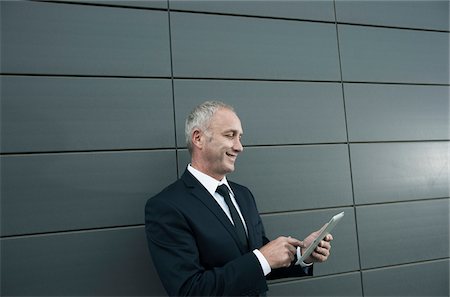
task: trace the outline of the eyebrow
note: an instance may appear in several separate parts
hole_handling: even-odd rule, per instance
[[[238,131],[240,130],[233,129],[229,129],[222,132],[225,133],[223,134],[229,133],[231,132],[235,134],[239,134],[241,137],[243,134],[243,132]]]

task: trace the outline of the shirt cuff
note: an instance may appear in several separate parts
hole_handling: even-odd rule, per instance
[[[264,274],[264,276],[266,276],[271,272],[271,268],[268,262],[261,252],[257,249],[256,248],[253,252],[259,261]]]
[[[295,264],[296,265],[300,265],[302,267],[308,267],[313,265],[313,263],[308,263],[308,264],[303,262],[302,260],[301,262],[301,248],[299,247],[297,247],[297,260]]]

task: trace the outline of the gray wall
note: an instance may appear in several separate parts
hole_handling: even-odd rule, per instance
[[[188,159],[182,132],[185,114],[196,104],[207,99],[221,99],[235,106],[243,123],[245,149],[231,178],[250,187],[255,195],[269,236],[289,235],[301,238],[322,225],[332,215],[344,210],[347,215],[334,232],[333,255],[326,264],[317,265],[315,277],[271,282],[269,295],[416,296],[449,296],[449,9],[447,1],[263,1],[168,1],[72,1],[68,3],[1,1],[1,295],[89,296],[104,295],[165,295],[147,252],[143,223],[143,203],[182,173]]]

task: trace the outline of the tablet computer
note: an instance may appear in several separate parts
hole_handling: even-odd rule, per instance
[[[304,262],[306,258],[308,258],[318,245],[323,238],[328,234],[331,232],[331,231],[336,225],[343,217],[344,216],[344,212],[340,212],[342,213],[337,214],[330,219],[330,220],[320,233],[318,236],[311,244],[302,255],[300,260]]]

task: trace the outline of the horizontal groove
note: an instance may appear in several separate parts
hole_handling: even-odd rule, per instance
[[[120,230],[133,229],[140,228],[146,226],[143,224],[135,224],[131,225],[113,226],[102,227],[90,228],[74,229],[55,231],[43,232],[27,233],[1,236],[1,239],[21,239],[26,238],[41,237],[59,235],[66,235],[84,233],[89,233],[101,231],[109,231]]]
[[[383,82],[369,81],[363,82],[365,81],[349,81],[343,80],[342,82],[345,84],[369,84],[388,85],[398,85],[425,86],[450,86],[450,82],[449,84],[439,83],[425,83],[415,82],[416,83],[409,82]]]
[[[421,264],[427,263],[438,262],[450,259],[450,257],[442,257],[444,258],[429,259],[425,260],[421,260],[417,261],[394,264],[376,267],[366,268],[364,268],[360,271],[363,272],[368,272],[377,270],[381,270],[386,269],[399,267],[406,266]]]
[[[436,201],[445,200],[450,200],[450,197],[434,197],[430,198],[412,199],[406,200],[388,201],[372,203],[358,204],[339,205],[333,206],[329,206],[313,208],[308,208],[292,210],[284,210],[276,211],[260,212],[261,217],[267,216],[271,216],[287,214],[294,214],[298,213],[299,214],[307,212],[322,211],[326,211],[337,210],[345,208],[356,208],[370,206],[387,205],[407,203],[424,202]]]
[[[22,76],[31,77],[48,77],[71,78],[90,78],[109,79],[113,78],[120,79],[170,79],[172,78],[169,76],[142,76],[120,75],[106,75],[84,74],[72,74],[38,73],[21,73],[5,72],[0,74],[2,76],[11,76],[24,77]]]
[[[370,27],[376,28],[393,29],[404,30],[419,31],[430,32],[445,33],[449,33],[450,31],[446,30],[439,29],[421,28],[406,27],[402,26],[387,25],[367,24],[356,23],[348,22],[337,22],[337,25],[347,25],[351,26]]]
[[[105,153],[139,152],[169,151],[187,150],[186,146],[181,146],[177,147],[173,146],[173,147],[143,148],[134,148],[102,149],[80,150],[55,150],[35,151],[13,152],[4,152],[0,153],[0,156],[20,156],[31,155],[76,154]],[[269,144],[243,145],[244,149],[247,148],[282,148],[297,147],[318,146],[356,144],[381,144],[420,143],[441,143],[450,142],[449,138],[444,140],[400,140],[378,141],[368,141],[336,142],[323,142],[301,143],[287,143]]]
[[[279,279],[267,281],[269,285],[285,285],[285,284],[301,282],[307,281],[312,279],[317,280],[333,277],[350,275],[357,274],[358,274],[362,271],[358,270],[352,270],[348,271],[345,271],[332,273],[328,273],[310,277],[306,278],[295,278]]]
[[[398,204],[411,203],[428,202],[432,201],[449,200],[450,198],[450,197],[432,197],[430,198],[410,199],[405,200],[387,201],[378,202],[370,203],[355,204],[354,206],[357,207],[363,207],[378,206],[383,205],[381,206],[388,205]]]
[[[19,238],[40,237],[45,236],[60,235],[81,233],[85,233],[101,231],[105,231],[118,230],[139,228],[146,226],[143,224],[133,224],[131,225],[126,225],[112,226],[89,228],[74,229],[54,231],[42,232],[27,233],[1,236],[1,239],[15,239]],[[344,208],[362,207],[369,206],[379,205],[396,204],[416,202],[424,202],[450,199],[450,197],[443,197],[441,198],[427,198],[421,199],[400,201],[388,202],[384,202],[368,204],[354,205],[353,204],[336,206],[332,206],[320,208],[315,208],[296,210],[277,211],[271,212],[260,212],[262,218],[271,216],[287,214],[299,214],[307,212],[316,211],[325,211],[340,210]]]
[[[450,84],[438,83],[408,82],[394,82],[372,81],[333,80],[293,79],[262,78],[248,78],[244,77],[240,78],[218,77],[199,77],[173,76],[175,77],[167,76],[148,76],[114,75],[75,74],[58,74],[44,73],[40,74],[34,73],[16,73],[6,72],[4,73],[0,73],[0,76],[29,77],[49,77],[72,78],[87,78],[110,79],[154,79],[177,80],[181,81],[183,80],[216,81],[232,81],[255,82],[264,82],[293,83],[297,82],[300,83],[312,83],[355,84],[387,85],[400,85],[423,86],[450,86]]]
[[[140,148],[120,149],[109,149],[87,150],[73,150],[51,151],[52,150],[47,151],[21,152],[8,152],[0,153],[0,156],[15,156],[38,155],[44,155],[67,154],[80,154],[103,153],[113,153],[136,152],[144,152],[167,151],[174,151],[177,149],[173,147],[163,147],[159,148],[146,148],[138,149]]]
[[[278,16],[258,15],[249,14],[241,13],[226,12],[202,11],[198,10],[180,9],[175,9],[169,8],[169,12],[184,13],[194,14],[209,15],[225,16],[238,17],[249,18],[260,19],[281,20],[285,21],[306,22],[317,23],[332,24],[332,25],[336,24],[335,20],[318,20],[302,18],[298,18]]]
[[[446,257],[447,258],[440,258],[424,260],[396,264],[371,268],[367,268],[359,270],[354,270],[325,274],[314,276],[311,278],[283,279],[271,281],[268,283],[271,285],[277,285],[293,283],[302,282],[307,281],[312,279],[317,280],[325,278],[335,277],[356,274],[363,272],[368,272],[378,270],[393,268],[399,268],[405,266],[413,265],[430,263],[444,261],[450,259],[450,258]]]
[[[350,204],[349,205],[329,206],[325,207],[313,208],[309,208],[293,210],[272,211],[270,212],[260,212],[261,217],[266,217],[279,215],[288,214],[299,214],[307,212],[324,211],[339,210],[345,208],[351,208],[355,205]],[[257,196],[256,199],[257,201]]]
[[[381,141],[383,140],[373,141],[352,141],[348,143],[350,144],[371,144],[398,143],[424,143],[443,142],[449,142],[450,140],[450,139],[431,139],[429,140],[389,140]]]
[[[123,8],[130,9],[145,10],[149,10],[162,11],[166,12],[169,10],[166,8],[149,7],[139,6],[134,6],[122,4],[117,4],[97,3],[89,2],[89,0],[86,0],[86,2],[79,2],[59,0],[56,2],[53,0],[30,0],[33,2],[41,2],[55,4],[77,5],[86,6],[108,7],[109,8]]]

